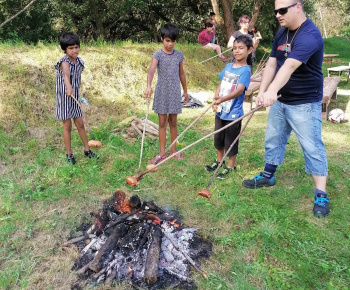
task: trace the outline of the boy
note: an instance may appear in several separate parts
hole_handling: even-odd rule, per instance
[[[219,56],[220,59],[225,62],[226,61],[229,59],[227,58],[222,55],[221,54],[221,48],[219,45],[211,43],[211,41],[214,36],[213,28],[213,24],[208,22],[205,25],[205,29],[204,29],[199,33],[198,37],[198,41],[203,47],[204,48],[208,49],[212,49],[216,51]]]
[[[235,59],[235,63],[229,63],[219,75],[221,81],[218,86],[214,98],[213,105],[217,106],[215,120],[215,131],[221,128],[242,116],[243,116],[243,103],[245,96],[245,92],[249,86],[250,82],[250,68],[247,64],[247,58],[253,49],[252,39],[245,35],[241,35],[234,40],[233,47],[233,55]],[[217,151],[217,159],[210,165],[206,165],[205,168],[208,171],[215,171],[222,159],[225,153],[239,134],[241,129],[241,121],[214,135],[214,145]],[[236,170],[235,164],[238,151],[238,141],[228,154],[229,158],[228,166],[216,177],[220,179],[225,179],[228,174],[234,170]]]

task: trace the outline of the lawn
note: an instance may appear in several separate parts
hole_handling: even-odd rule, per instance
[[[137,188],[130,188],[125,181],[125,177],[137,173],[141,140],[113,133],[116,128],[123,132],[126,128],[118,124],[125,118],[134,115],[142,118],[147,110],[142,96],[146,83],[146,74],[153,51],[160,47],[156,44],[135,44],[124,42],[111,45],[82,45],[81,54],[86,64],[82,88],[92,106],[87,114],[96,138],[102,142],[98,160],[88,160],[82,156],[83,147],[75,128],[72,134],[72,145],[77,161],[75,166],[68,165],[65,160],[61,123],[54,120],[54,64],[62,54],[57,45],[39,43],[37,46],[0,44],[0,175],[0,289],[69,289],[79,279],[71,269],[78,254],[75,248],[64,249],[60,246],[70,237],[80,235],[77,229],[81,224],[92,222],[89,213],[98,207],[118,189],[179,211],[185,224],[199,229],[199,234],[213,243],[213,254],[200,265],[210,276],[206,281],[194,271],[193,274],[199,289],[278,289],[283,288],[316,289],[348,289],[350,282],[350,196],[350,123],[335,124],[323,121],[323,134],[329,165],[329,177],[327,187],[331,202],[331,215],[319,220],[312,215],[314,186],[311,177],[304,172],[304,161],[302,151],[294,133],[289,141],[284,163],[276,172],[276,187],[251,190],[241,187],[242,179],[249,178],[263,170],[264,139],[267,117],[266,110],[256,112],[240,141],[240,150],[237,162],[237,171],[224,181],[215,179],[210,189],[212,197],[209,201],[198,195],[198,191],[206,186],[212,176],[204,170],[204,165],[212,162],[215,157],[212,137],[185,151],[185,161],[172,160],[162,165],[157,173],[146,174]],[[215,59],[203,65],[198,62],[214,55],[196,45],[180,44],[176,47],[183,51],[186,59],[185,68],[189,91],[214,91],[218,80],[216,76],[223,67],[222,61]],[[189,145],[213,130],[213,113],[209,112],[179,140]],[[325,41],[325,52],[341,54],[332,66],[349,63],[349,52],[340,48],[349,45],[349,40],[338,39]],[[186,109],[179,117],[179,132],[183,131],[204,109]],[[146,138],[143,152],[143,168],[158,151],[158,142]],[[350,96],[339,95],[337,100],[332,100],[330,108],[342,108],[350,120]],[[82,285],[83,289],[105,289],[101,286]],[[350,89],[344,76],[339,88]],[[132,289],[126,284],[118,284],[117,289]],[[151,111],[149,118],[157,123],[157,116]]]

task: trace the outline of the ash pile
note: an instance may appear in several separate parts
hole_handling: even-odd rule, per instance
[[[117,191],[110,200],[106,201],[101,209],[90,214],[96,220],[83,236],[69,240],[63,246],[76,244],[81,256],[76,260],[72,269],[78,273],[80,279],[93,283],[109,285],[120,282],[125,281],[140,289],[159,289],[180,287],[178,289],[197,289],[196,285],[191,277],[191,268],[207,279],[206,273],[199,267],[199,261],[210,256],[212,249],[212,244],[196,235],[197,229],[184,226],[181,222],[180,217],[171,210],[164,210],[156,205],[153,201],[141,201],[137,194],[128,198],[123,191]],[[73,288],[79,285],[75,284]]]

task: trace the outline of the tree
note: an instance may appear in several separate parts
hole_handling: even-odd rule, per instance
[[[220,0],[222,6],[224,22],[225,32],[225,37],[226,43],[234,31],[233,25],[232,7],[234,0]]]

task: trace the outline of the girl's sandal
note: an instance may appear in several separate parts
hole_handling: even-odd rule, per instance
[[[174,153],[169,154],[175,159],[180,160],[184,160],[184,156],[180,153],[176,153],[178,152]]]
[[[162,156],[158,154],[150,160],[152,162],[150,163],[156,164],[164,160],[165,158],[166,160],[166,156],[165,154],[162,158]]]

